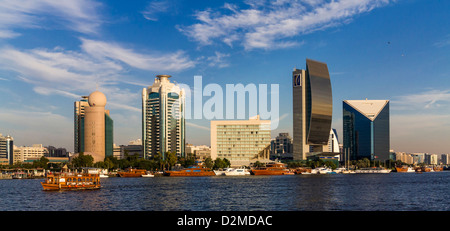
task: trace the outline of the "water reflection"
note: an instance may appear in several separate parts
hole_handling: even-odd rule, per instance
[[[450,186],[450,171],[441,173],[407,174],[396,173],[386,174],[316,175],[216,177],[181,177],[177,178],[167,177],[143,178],[114,178],[102,179],[102,189],[98,190],[53,192],[43,191],[39,180],[0,180],[0,209],[6,211],[14,210],[51,211],[173,211],[177,210],[196,211],[316,211],[345,210],[360,211],[369,210],[373,211],[382,210],[413,210],[418,211],[429,210],[450,211],[450,194],[446,192]]]

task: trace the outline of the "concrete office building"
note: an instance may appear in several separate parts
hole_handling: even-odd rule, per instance
[[[332,92],[330,79],[327,64],[308,59],[306,61],[306,70],[294,69],[292,79],[293,77],[293,160],[306,160],[308,156],[319,154],[328,151],[328,143],[332,119]]]
[[[14,146],[14,156],[13,161],[14,163],[19,162],[27,162],[27,160],[32,159],[34,160],[39,159],[43,156],[45,156],[48,154],[48,150],[41,144],[34,144],[31,146],[22,146],[20,147]]]
[[[10,135],[4,136],[0,133],[0,162],[2,163],[9,164],[13,164],[13,159],[14,151],[13,140],[14,140]]]
[[[350,160],[357,160],[367,158],[370,160],[378,160],[385,161],[390,159],[390,142],[389,107],[389,100],[369,100],[347,100],[343,101],[343,136],[344,152],[347,152]]]
[[[184,114],[185,100],[185,91],[175,84],[169,81],[170,75],[157,75],[152,86],[143,89],[142,94],[142,137],[144,158],[149,158],[156,154],[161,154],[165,158],[166,152],[175,152],[179,156],[185,157],[185,118]]]
[[[271,139],[270,120],[260,120],[259,115],[246,120],[221,120],[211,121],[211,159],[214,160],[218,158],[224,159],[225,158],[229,160],[232,166],[240,166],[245,165],[247,166],[256,161],[265,162],[269,161]]]
[[[94,159],[94,162],[104,161],[106,156],[113,156],[113,121],[110,117],[109,110],[104,110],[107,102],[106,96],[101,91],[95,91],[87,97],[83,95],[83,99],[75,103],[75,125],[74,148],[76,153],[84,152],[84,154],[92,155]]]

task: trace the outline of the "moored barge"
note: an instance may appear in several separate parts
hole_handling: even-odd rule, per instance
[[[254,175],[290,175],[291,173],[292,172],[288,169],[287,168],[285,164],[279,163],[270,163],[263,167],[259,167],[251,170],[251,174]]]
[[[148,172],[144,169],[136,169],[130,168],[124,171],[118,172],[118,175],[121,177],[142,177],[142,175],[146,175],[147,173]]]
[[[208,168],[200,166],[192,166],[181,170],[175,171],[165,171],[164,174],[166,176],[215,176],[216,174],[214,171]]]

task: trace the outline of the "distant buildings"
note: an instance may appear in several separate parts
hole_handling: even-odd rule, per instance
[[[109,115],[109,110],[105,110],[105,107],[107,100],[104,94],[99,91],[95,91],[87,97],[83,96],[81,100],[74,103],[74,148],[76,153],[84,152],[86,154],[92,155],[94,159],[94,162],[104,161],[106,156],[113,156],[113,121]]]
[[[340,153],[339,141],[338,138],[336,129],[331,129],[330,132],[328,142],[328,149],[327,151],[331,153]]]
[[[13,152],[14,148],[13,147],[13,143],[14,139],[10,136],[9,135],[5,136],[4,137],[1,133],[0,136],[0,163],[5,164],[13,164],[14,153]]]
[[[152,86],[143,89],[142,94],[142,136],[144,157],[147,158],[159,153],[165,158],[165,152],[175,152],[179,156],[185,156],[185,119],[184,115],[185,99],[185,93],[180,87],[169,81],[170,75],[158,75]]]
[[[67,157],[69,156],[69,152],[67,152],[66,148],[57,148],[53,146],[50,146],[46,147],[48,151],[47,156],[48,157]]]
[[[366,158],[370,160],[379,160],[384,161],[389,159],[390,153],[390,139],[389,100],[369,100],[343,100],[343,146],[344,152],[348,154],[350,160],[356,160]]]
[[[279,159],[277,160],[286,159],[292,159],[293,148],[292,139],[289,134],[290,133],[279,133],[279,134],[276,138],[271,141],[271,159]]]
[[[441,154],[441,160],[442,164],[446,165],[450,165],[450,154]]]
[[[211,121],[211,157],[214,161],[217,158],[225,158],[229,160],[232,166],[248,165],[252,162],[259,161],[269,161],[271,139],[270,120],[260,120],[259,115],[246,120],[221,120]]]
[[[211,157],[211,149],[210,147],[205,145],[201,145],[195,146],[190,144],[186,144],[186,148],[185,150],[186,154],[192,154],[199,160],[204,160],[209,157]]]
[[[30,159],[31,159],[35,160],[40,158],[48,153],[48,149],[42,146],[44,145],[41,144],[33,144],[31,147],[23,146],[20,147],[14,146],[14,158],[13,163],[20,162],[25,162]]]
[[[312,155],[327,152],[327,147],[329,135],[331,129],[332,115],[332,95],[330,77],[328,71],[327,64],[308,59],[306,61],[306,70],[294,69],[293,74],[293,160],[306,160],[307,154]]]

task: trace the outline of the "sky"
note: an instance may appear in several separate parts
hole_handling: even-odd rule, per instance
[[[266,1],[262,0],[232,1],[142,0],[127,1],[73,0],[0,0],[0,133],[13,136],[16,146],[40,144],[66,148],[73,152],[74,102],[96,90],[102,91],[108,99],[106,107],[114,121],[114,141],[118,146],[141,138],[141,91],[152,84],[157,74],[172,74],[171,81],[194,86],[194,76],[202,76],[202,85],[217,84],[224,88],[228,84],[275,84],[279,86],[279,125],[272,132],[273,137],[282,132],[292,133],[292,68],[304,69],[307,58],[327,63],[331,79],[333,99],[333,128],[337,129],[338,136],[342,137],[342,100],[379,99],[390,100],[390,128],[391,150],[402,152],[450,153],[450,13],[450,1],[426,0],[297,0]],[[210,145],[210,120],[204,119],[187,119],[186,135],[188,143]],[[203,96],[203,103],[211,97]]]

